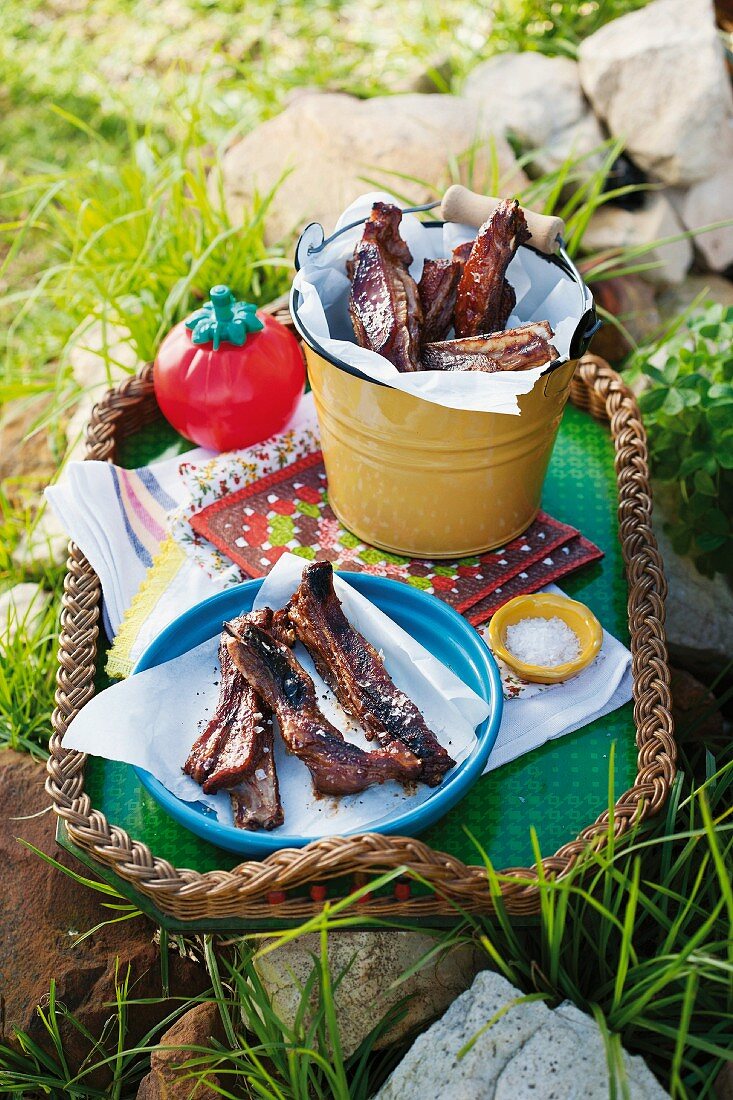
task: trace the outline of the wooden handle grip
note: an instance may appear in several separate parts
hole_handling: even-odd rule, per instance
[[[497,198],[480,195],[459,184],[454,184],[446,191],[441,204],[441,217],[446,221],[479,227],[489,218],[502,200]],[[547,254],[555,253],[565,229],[563,220],[559,217],[544,215],[522,208],[531,234],[530,244],[535,248]]]

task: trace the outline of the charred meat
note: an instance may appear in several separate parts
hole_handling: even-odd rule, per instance
[[[227,789],[231,798],[235,826],[248,829],[273,828],[283,823],[284,818],[274,760],[272,716],[271,710],[240,673],[231,658],[224,637],[219,647],[220,675],[220,690],[215,714],[192,748],[183,770],[201,785],[207,794]],[[283,616],[275,623],[277,616],[267,608],[263,612],[251,613],[249,618],[294,640],[292,625],[283,626]],[[249,617],[244,616],[235,621],[240,625]]]
[[[220,689],[215,714],[194,744],[182,769],[202,786],[207,794],[235,784],[250,771],[260,750],[265,721],[269,721],[269,713],[250,686],[245,682],[233,663],[223,640],[219,647],[220,675]]]
[[[225,631],[231,635],[227,647],[237,668],[272,710],[277,718],[282,736],[288,750],[302,760],[310,770],[316,790],[325,794],[340,795],[359,792],[370,786],[392,779],[405,783],[415,780],[421,769],[421,762],[402,746],[391,746],[369,753],[344,740],[342,734],[327,720],[318,707],[313,682],[289,649],[252,623],[225,624]]]
[[[251,772],[229,791],[235,827],[254,831],[260,829],[270,830],[283,824],[284,818],[274,757],[274,737],[272,719],[266,721],[261,743],[260,755],[254,760]]]
[[[437,785],[445,774],[455,763],[430,730],[415,704],[395,686],[376,650],[347,620],[333,586],[333,568],[329,561],[317,561],[305,569],[300,586],[291,601],[290,616],[296,628],[297,635],[309,651],[320,673],[331,687],[345,710],[361,722],[368,737],[376,737],[385,748],[400,752],[406,749],[421,761],[420,778],[429,785]]]
[[[423,313],[422,339],[424,343],[443,340],[448,334],[452,326],[458,283],[461,277],[462,268],[460,263],[446,259],[425,259],[418,290]]]
[[[374,204],[370,218],[366,221],[362,238],[354,250],[349,311],[358,344],[384,356],[401,372],[420,370],[420,341],[423,317],[417,286],[409,271],[412,258],[409,248],[399,234],[402,213],[396,206],[379,202]]]
[[[534,322],[517,328],[483,335],[432,343],[425,346],[422,359],[423,368],[427,370],[456,371],[477,371],[486,372],[526,370],[549,363],[557,356],[556,348],[550,343],[553,333],[548,322]]]
[[[456,336],[466,337],[503,330],[515,303],[514,292],[505,277],[507,269],[518,247],[531,239],[524,214],[517,201],[506,200],[500,204],[486,223],[480,228],[464,268],[458,287],[454,317]]]

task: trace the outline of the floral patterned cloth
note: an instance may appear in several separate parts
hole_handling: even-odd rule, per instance
[[[186,512],[195,539],[192,544],[201,563],[213,576],[222,566],[220,554],[240,568],[243,575],[262,578],[286,551],[310,560],[329,559],[338,569],[369,573],[397,580],[443,599],[476,625],[486,621],[500,605],[521,592],[533,592],[579,566],[602,556],[598,548],[580,537],[577,530],[541,513],[524,534],[502,547],[483,554],[452,561],[413,559],[371,547],[342,526],[329,505],[326,474],[321,453],[317,451],[234,491],[234,486],[197,512]]]

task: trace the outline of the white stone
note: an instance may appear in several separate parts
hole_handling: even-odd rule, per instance
[[[31,637],[43,619],[50,597],[40,584],[27,582],[18,584],[0,594],[0,652],[10,645],[19,633]]]
[[[668,587],[666,602],[666,633],[673,660],[680,665],[699,671],[720,670],[728,663],[733,652],[733,592],[722,573],[711,579],[701,574],[690,558],[677,556],[663,527],[672,514],[665,506],[667,495],[665,487],[654,484],[655,505],[653,523],[654,531],[663,560]]]
[[[359,195],[373,189],[394,190],[415,204],[429,201],[452,181],[448,162],[457,159],[463,163],[462,179],[481,191],[490,185],[493,148],[499,165],[500,189],[509,194],[528,183],[501,131],[491,121],[482,118],[476,104],[452,95],[405,94],[362,100],[340,93],[302,95],[277,116],[260,125],[226,152],[221,165],[227,212],[236,224],[256,194],[265,195],[279,183],[266,217],[266,237],[271,242],[285,238],[315,220],[330,231],[342,210]],[[419,182],[412,182],[394,173],[404,174]]]
[[[715,272],[723,271],[733,263],[733,158],[721,170],[709,178],[694,185],[685,193],[678,197],[677,210],[685,227],[690,230],[699,230],[714,223],[729,221],[728,225],[697,234],[694,239],[695,247],[703,257],[708,268]]]
[[[611,1093],[604,1040],[595,1022],[567,1002],[554,1011],[541,1002],[522,1002],[522,993],[498,974],[484,971],[478,974],[471,988],[454,1002],[442,1018],[419,1037],[373,1100],[499,1100],[606,1100]],[[630,1100],[663,1100],[667,1095],[641,1058],[622,1053]],[[475,1039],[469,1050],[459,1059],[458,1052]]]
[[[78,328],[72,339],[72,346],[68,356],[74,380],[84,390],[105,390],[127,377],[142,365],[131,342],[131,334],[125,326],[89,317]]]
[[[711,0],[655,0],[647,6],[611,22],[581,43],[579,55],[581,83],[599,118],[606,123],[611,133],[625,142],[627,150],[637,164],[668,184],[685,186],[713,175],[733,152],[733,97],[721,42],[717,34]]]
[[[500,54],[476,67],[469,75],[464,86],[463,95],[477,105],[483,117],[512,134],[524,149],[538,151],[534,163],[541,172],[551,171],[559,167],[569,156],[584,157],[582,165],[589,171],[600,163],[601,156],[589,156],[604,140],[604,136],[584,97],[580,82],[577,63],[567,58],[551,57],[535,52]]]
[[[646,263],[653,262],[659,264],[656,268],[643,272],[643,277],[656,285],[668,285],[682,282],[692,262],[693,252],[689,239],[685,238],[666,244],[657,246],[655,242],[684,233],[684,229],[672,205],[665,195],[658,193],[649,196],[641,210],[630,211],[605,203],[593,215],[583,237],[584,250],[591,252],[601,252],[647,245],[651,247],[643,255],[635,256],[632,262]]]
[[[441,1012],[471,984],[482,958],[471,946],[456,947],[433,958],[405,981],[390,989],[406,970],[414,966],[435,947],[435,938],[429,934],[391,931],[345,931],[330,933],[328,943],[329,966],[333,981],[345,971],[333,992],[340,1028],[340,1041],[345,1055],[352,1053],[392,1006],[409,996],[404,1015],[377,1042],[378,1047],[395,1041]],[[293,1026],[300,1006],[302,989],[312,974],[314,958],[320,951],[319,935],[307,934],[256,959],[255,963],[259,976],[278,1015],[289,1026]]]
[[[31,528],[21,539],[12,554],[13,563],[19,568],[43,567],[64,564],[68,555],[69,537],[59,521],[49,507],[42,503]]]

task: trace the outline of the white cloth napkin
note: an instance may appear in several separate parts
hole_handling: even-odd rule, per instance
[[[217,463],[241,462],[244,482],[252,481],[318,448],[318,428],[311,394],[307,394],[284,434],[250,449],[213,459],[210,453],[199,449],[133,472],[99,462],[71,463],[59,483],[45,490],[51,507],[98,574],[102,585],[105,622],[110,638],[114,637],[171,522],[177,521],[189,498],[188,487],[199,475],[215,484]],[[543,687],[525,686],[517,694],[506,692],[504,719],[486,770],[494,769],[557,737],[573,732],[625,704],[631,697],[630,653],[621,643],[604,631],[603,646],[594,664],[564,684]],[[227,569],[220,576],[211,576],[191,557],[187,557],[142,624],[131,652],[135,661],[155,637],[184,611],[239,580],[236,570]],[[185,479],[180,472],[182,462],[187,466]],[[546,591],[561,591],[552,585]]]

